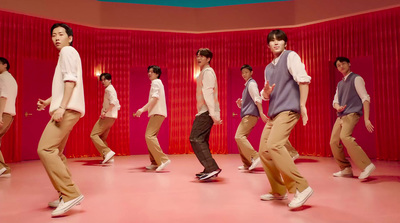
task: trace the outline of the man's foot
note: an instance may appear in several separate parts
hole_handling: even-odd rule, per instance
[[[353,177],[353,175],[352,168],[350,167],[346,167],[346,168],[333,174],[334,177]]]
[[[362,171],[358,178],[361,179],[365,179],[369,177],[372,172],[376,169],[376,166],[372,163],[368,165],[364,170],[365,171]]]
[[[273,194],[269,193],[267,194],[262,195],[261,194],[260,199],[265,201],[278,200],[284,200],[288,198],[287,195],[288,194],[282,195],[275,193]]]
[[[239,165],[238,170],[249,170],[249,167],[247,167],[243,165],[241,166],[240,167]]]
[[[67,202],[64,202],[63,199],[60,199],[60,201],[58,207],[53,211],[51,215],[54,217],[57,216],[59,216],[67,212],[73,207],[79,204],[84,198],[84,197],[85,196],[81,195],[80,196]]]
[[[311,187],[307,187],[304,191],[300,192],[297,190],[296,189],[296,193],[293,199],[288,205],[291,208],[297,208],[302,206],[313,193],[313,191]]]
[[[251,166],[247,169],[251,171],[252,170],[256,168],[260,163],[260,158],[258,157],[257,159],[253,160]]]
[[[221,169],[217,169],[217,170],[207,173],[205,173],[199,177],[199,181],[200,179],[201,181],[209,179],[215,176],[217,177],[220,172],[222,171]]]
[[[157,169],[158,165],[152,164],[151,165],[144,167],[148,170],[153,170]]]
[[[103,162],[102,160],[102,164],[104,164],[108,162],[109,162],[109,160],[113,158],[115,154],[115,152],[112,151],[108,152],[105,156]]]
[[[171,160],[167,160],[166,162],[162,163],[158,166],[156,170],[157,172],[162,171],[165,167],[171,163]]]

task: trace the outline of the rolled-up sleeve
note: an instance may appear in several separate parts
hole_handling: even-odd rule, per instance
[[[357,76],[355,79],[355,87],[358,94],[363,104],[366,101],[370,102],[370,97],[367,92],[365,87],[365,83],[364,79],[360,76]]]
[[[254,82],[250,82],[249,85],[248,90],[251,97],[255,104],[257,102],[261,104],[262,104],[262,99],[259,93],[257,84]]]
[[[109,102],[109,103],[114,105],[117,106],[119,105],[119,102],[117,97],[116,92],[106,89]]]
[[[311,78],[307,73],[305,69],[305,65],[301,62],[301,58],[300,57],[296,52],[293,51],[289,53],[287,61],[287,66],[289,71],[292,75],[294,79],[297,83],[310,83],[311,79]]]
[[[63,77],[63,81],[66,82],[66,81],[77,82],[78,80],[78,64],[80,64],[76,61],[78,60],[79,54],[77,54],[76,50],[71,47],[64,47],[60,52],[60,62],[59,60],[62,75]]]

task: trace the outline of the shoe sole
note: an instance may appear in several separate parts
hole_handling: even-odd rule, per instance
[[[56,210],[51,213],[52,217],[54,217],[62,215],[67,212],[73,207],[79,204],[83,201],[84,197],[83,195],[80,195],[77,200],[70,204],[66,207],[58,212],[55,213]]]
[[[298,208],[304,205],[306,201],[310,198],[314,191],[312,189],[311,194],[310,192],[307,196],[302,202],[295,206],[291,206],[289,202],[288,206],[293,209],[295,208]]]

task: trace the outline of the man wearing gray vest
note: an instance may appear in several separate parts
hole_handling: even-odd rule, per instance
[[[370,107],[370,98],[366,90],[364,81],[362,77],[350,71],[350,60],[345,57],[337,57],[334,63],[334,65],[343,76],[344,78],[338,83],[332,106],[336,109],[338,117],[333,127],[330,142],[330,144],[333,155],[341,170],[333,174],[334,177],[353,177],[353,174],[350,162],[346,158],[343,149],[343,145],[345,146],[351,159],[353,160],[356,166],[362,170],[362,171],[358,178],[361,179],[367,179],[376,168],[361,147],[355,142],[355,138],[352,135],[353,129],[358,122],[364,111],[364,119],[367,130],[372,133],[374,128],[369,119]],[[340,139],[343,144],[340,143]]]
[[[243,165],[238,167],[239,170],[253,170],[260,163],[260,159],[257,151],[255,151],[253,147],[250,143],[247,138],[251,131],[257,123],[260,116],[265,124],[268,120],[267,116],[263,112],[262,103],[262,99],[260,96],[257,83],[252,77],[253,73],[252,67],[246,64],[241,67],[242,78],[246,81],[244,91],[243,89],[242,98],[237,99],[236,103],[241,110],[241,121],[237,129],[235,136],[235,140],[238,146],[239,151],[240,155]]]
[[[287,36],[282,30],[274,30],[269,33],[267,39],[268,45],[274,56],[274,60],[265,68],[265,85],[261,93],[264,100],[269,100],[269,106],[268,115],[270,118],[265,126],[261,136],[259,153],[265,171],[269,180],[271,187],[271,191],[267,194],[261,195],[261,200],[280,200],[287,199],[287,191],[290,193],[295,193],[294,197],[288,205],[291,208],[297,208],[302,206],[313,193],[312,189],[305,178],[301,176],[285,146],[292,130],[301,116],[304,126],[308,120],[306,105],[311,77],[306,73],[305,68],[298,54],[293,51],[285,50],[287,43]]]

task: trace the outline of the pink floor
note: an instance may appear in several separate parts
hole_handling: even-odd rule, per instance
[[[295,162],[299,169],[307,179],[314,190],[314,194],[303,207],[296,211],[290,210],[287,206],[288,201],[261,201],[258,196],[269,191],[268,181],[261,167],[250,173],[238,171],[236,167],[240,165],[239,155],[213,155],[223,171],[217,179],[212,182],[198,182],[193,175],[203,169],[194,155],[170,155],[172,162],[162,174],[145,170],[144,166],[149,164],[148,156],[140,156],[116,157],[114,165],[99,165],[99,158],[89,158],[69,159],[69,165],[74,180],[80,188],[85,197],[82,204],[74,208],[63,217],[50,218],[51,209],[47,207],[47,202],[55,200],[57,196],[40,162],[35,160],[11,164],[12,170],[12,178],[0,178],[0,223],[23,222],[124,222],[189,222],[193,223],[228,222],[291,222],[295,223],[332,222],[336,223],[343,222],[365,223],[400,222],[400,162],[373,161],[378,167],[369,180],[362,182],[356,178],[334,178],[331,174],[339,169],[331,158],[301,157]],[[359,170],[355,169],[355,174],[359,175]]]

